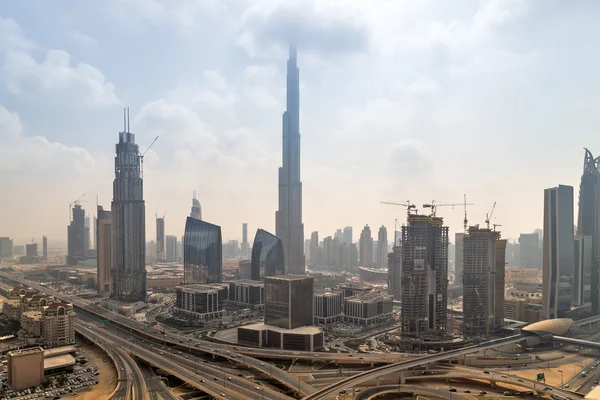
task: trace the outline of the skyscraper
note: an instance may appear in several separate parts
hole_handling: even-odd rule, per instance
[[[359,262],[360,266],[369,267],[373,266],[373,241],[370,228],[367,223],[363,229],[359,241]]]
[[[524,233],[520,234],[519,239],[520,249],[519,266],[522,268],[534,268],[541,269],[542,263],[542,250],[540,247],[540,240],[541,238],[538,233],[534,232],[535,233]]]
[[[199,201],[196,197],[196,193],[194,190],[193,195],[192,206],[190,216],[191,217],[198,220],[202,220],[202,212],[201,205]]]
[[[386,268],[387,266],[388,243],[387,236],[387,229],[382,225],[379,229],[378,233],[377,252],[378,253],[377,260],[377,268]]]
[[[43,258],[46,259],[47,259],[48,255],[48,248],[47,237],[45,236],[43,236],[42,241],[42,248]]]
[[[465,233],[455,233],[455,261],[454,265],[455,271],[455,287],[462,287],[463,283],[463,264],[464,260],[463,255],[464,255],[463,250]]]
[[[570,310],[572,303],[574,263],[574,242],[573,221],[574,217],[573,202],[573,187],[561,185],[544,190],[544,223],[543,254],[543,300],[542,315],[544,319],[562,318]]]
[[[183,241],[184,245],[184,284],[198,283],[202,284],[222,282],[222,256],[223,248],[222,241],[221,228],[222,227],[187,216]]]
[[[111,282],[112,256],[112,227],[111,212],[107,210],[105,211],[102,206],[97,206],[97,219],[95,236],[97,240],[96,246],[97,260],[97,281],[98,291],[101,293],[110,293]]]
[[[92,230],[93,234],[92,233],[93,239],[93,244],[92,242],[93,248],[94,249],[98,248],[97,247],[97,218],[98,217],[94,216],[93,221],[93,226]]]
[[[85,258],[85,212],[80,204],[75,204],[72,209],[72,219],[70,224],[68,227],[68,242],[67,265],[77,265],[79,261],[84,260]]]
[[[249,251],[248,234],[248,230],[247,232],[248,225],[247,223],[243,223],[242,228],[242,235],[241,252],[241,256],[244,258],[248,256]]]
[[[349,247],[353,242],[353,228],[350,226],[348,226],[343,229],[343,243],[347,244]]]
[[[265,310],[264,323],[286,329],[293,329],[304,326],[311,326],[313,323],[313,298],[314,278],[310,277],[294,275],[265,277],[264,281],[265,303]]]
[[[318,231],[311,232],[310,247],[310,266],[315,267],[321,265],[321,256],[322,250],[319,246]]]
[[[592,268],[594,264],[593,249],[593,236],[583,236],[575,235],[574,252],[573,297],[573,305],[578,306],[591,302],[591,296]]]
[[[591,308],[592,314],[596,315],[600,314],[600,168],[600,157],[595,158],[589,150],[585,148],[583,171],[581,179],[579,194],[579,205],[577,223],[577,235],[590,237],[591,241],[587,247],[591,246],[592,257],[591,272],[591,276],[588,282],[590,286]]]
[[[262,229],[258,229],[255,236],[252,248],[251,267],[251,279],[258,281],[263,277],[281,275],[285,275],[284,258],[284,252],[281,239]]]
[[[463,289],[464,337],[488,337],[502,327],[504,312],[503,308],[504,292],[505,256],[506,240],[500,240],[500,232],[477,226],[471,226],[463,239],[463,255],[464,262]]]
[[[279,208],[276,214],[276,236],[282,239],[286,263],[285,270],[290,274],[305,274],[305,260],[303,252],[304,236],[302,217],[302,185],[300,177],[300,137],[299,114],[299,70],[297,66],[297,55],[295,46],[290,46],[289,53],[289,59],[287,63],[287,105],[286,110],[283,114],[282,151],[282,165],[279,169]]]
[[[111,209],[113,240],[112,241],[113,251],[111,276],[112,280],[111,297],[116,300],[132,302],[146,300],[145,240],[145,203],[143,197],[143,182],[141,174],[141,158],[138,146],[135,142],[135,135],[129,131],[128,108],[125,115],[124,130],[119,133],[119,141],[116,145],[115,168],[115,178],[113,184],[113,199],[111,205]]]
[[[175,262],[177,258],[177,236],[167,235],[166,238],[166,261],[171,262]]]
[[[393,296],[394,300],[401,300],[402,284],[402,250],[400,246],[394,246],[391,253],[388,254],[388,293]]]
[[[416,215],[410,214],[408,218],[407,225],[402,227],[402,299],[401,320],[402,330],[405,334],[416,336],[426,332],[437,334],[445,333],[447,320],[448,242],[448,227],[443,225],[443,218],[427,215]]]
[[[85,216],[84,221],[84,248],[86,251],[90,249],[91,231],[90,222],[90,218],[89,216]]]
[[[13,255],[13,241],[14,240],[9,237],[0,237],[0,257],[12,257]]]
[[[164,218],[156,218],[156,260],[165,260],[166,256],[165,251],[166,250],[165,245],[165,222]]]

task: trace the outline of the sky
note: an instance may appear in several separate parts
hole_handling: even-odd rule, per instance
[[[222,226],[224,240],[241,238],[241,223],[248,222],[251,239],[258,227],[274,232],[277,203],[277,170],[281,163],[281,116],[285,106],[285,73],[288,43],[296,43],[300,73],[304,236],[316,230],[322,238],[345,226],[353,226],[356,241],[364,224],[387,227],[391,239],[395,220],[405,222],[406,209],[379,201],[423,203],[460,204],[467,194],[469,224],[483,224],[495,201],[494,222],[508,239],[543,226],[543,189],[561,184],[574,186],[577,197],[585,147],[599,153],[600,103],[599,3],[513,0],[372,0],[110,0],[91,2],[21,0],[0,4],[0,236],[12,236],[18,244],[47,235],[50,243],[65,243],[70,202],[85,193],[83,207],[95,214],[96,196],[105,209],[111,206],[115,143],[123,126],[122,107],[130,107],[132,131],[143,152],[156,136],[160,137],[144,158],[147,241],[155,238],[155,215],[166,215],[166,233],[181,236],[195,190],[202,204],[204,220]],[[464,211],[462,206],[438,208],[453,233],[462,231]]]

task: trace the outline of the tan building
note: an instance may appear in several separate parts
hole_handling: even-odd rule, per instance
[[[103,210],[102,206],[98,206],[97,233],[97,287],[99,292],[103,293],[110,292],[111,278],[110,273],[112,265],[112,232],[111,227],[112,225],[111,212]]]
[[[43,338],[44,346],[49,347],[54,347],[67,345],[75,343],[75,335],[74,324],[75,314],[72,304],[58,302],[44,308],[43,313],[43,320],[41,328],[41,335]]]
[[[506,298],[504,304],[504,315],[505,319],[515,320],[529,323],[533,323],[539,321],[542,307],[541,298],[519,297],[512,296]]]
[[[147,289],[150,290],[152,289],[157,290],[168,290],[173,291],[177,285],[178,286],[182,284],[183,278],[169,275],[165,276],[148,276],[147,281]]]
[[[22,313],[22,307],[20,299],[9,299],[3,303],[2,308],[2,312],[10,318],[20,320]]]
[[[38,386],[42,384],[44,380],[44,350],[39,347],[9,352],[7,365],[8,369],[8,380],[10,387],[14,390],[19,391]]]
[[[542,282],[542,278],[541,273],[539,269],[527,268],[518,268],[510,267],[505,269],[505,277],[506,283],[511,283],[516,281],[527,282]]]
[[[42,334],[42,327],[43,315],[42,311],[27,311],[22,314],[21,320],[21,328],[20,335],[24,338],[41,338]]]

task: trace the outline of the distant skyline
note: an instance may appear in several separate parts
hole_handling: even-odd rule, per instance
[[[105,210],[111,208],[114,142],[122,126],[122,107],[131,108],[131,129],[143,152],[157,135],[161,136],[144,158],[147,239],[155,237],[154,210],[167,211],[165,234],[182,237],[194,190],[203,208],[203,220],[223,227],[223,240],[241,239],[243,221],[248,223],[250,243],[258,227],[274,233],[277,204],[277,171],[281,161],[281,114],[285,109],[285,77],[288,43],[296,43],[299,55],[301,103],[303,214],[305,239],[318,230],[323,238],[348,225],[359,233],[365,224],[394,231],[394,219],[405,222],[405,208],[381,205],[379,201],[412,202],[423,212],[423,203],[460,203],[467,193],[469,224],[484,224],[485,215],[497,201],[493,222],[502,226],[503,237],[514,239],[543,225],[544,189],[562,184],[574,187],[575,214],[585,147],[600,153],[599,55],[593,52],[600,27],[596,24],[600,3],[529,2],[524,0],[390,1],[363,2],[324,0],[171,2],[164,0],[108,0],[101,3],[57,0],[50,3],[27,0],[2,5],[0,24],[0,236],[13,236],[16,245],[47,236],[50,249],[57,242],[66,243],[69,208],[63,193],[72,201],[84,193],[86,215],[95,215],[96,194]],[[450,228],[450,238],[462,230],[463,208],[440,207],[438,213]]]

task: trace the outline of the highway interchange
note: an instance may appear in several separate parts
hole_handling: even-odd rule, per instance
[[[135,356],[207,393],[215,398],[223,399],[254,398],[282,400],[300,396],[307,400],[326,399],[351,391],[358,386],[386,376],[401,374],[407,369],[427,365],[521,340],[520,336],[506,338],[501,342],[471,346],[461,349],[413,358],[402,354],[356,354],[361,363],[387,364],[343,379],[324,388],[316,388],[287,372],[257,358],[286,360],[317,359],[339,362],[349,362],[348,354],[303,352],[268,349],[255,349],[215,343],[172,334],[163,334],[155,329],[105,309],[93,305],[83,299],[56,292],[16,275],[0,271],[0,276],[22,283],[71,303],[80,310],[76,324],[77,331],[107,350],[118,366],[119,374],[119,385],[110,398],[117,400],[135,400],[146,398],[156,400],[176,398],[161,382],[159,388],[150,390],[149,386],[155,387],[157,380],[148,381],[131,356]],[[476,379],[515,385],[523,388],[540,390],[540,384],[513,376],[483,374],[483,370],[476,370],[482,375]],[[290,388],[291,392],[260,383],[243,374],[235,374],[237,365],[242,366],[275,380],[283,388]],[[583,397],[570,391],[557,388],[547,387],[552,394],[567,399],[578,399]],[[219,367],[203,358],[204,353],[229,360],[231,368]],[[446,378],[474,379],[474,371],[445,371]],[[396,390],[413,387],[397,381]],[[432,388],[418,387],[427,391]],[[455,398],[461,397],[454,393]],[[369,389],[369,393],[376,389]]]

